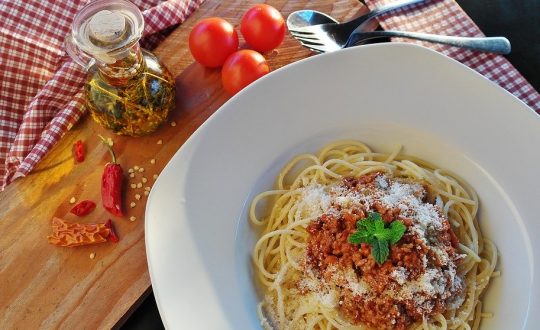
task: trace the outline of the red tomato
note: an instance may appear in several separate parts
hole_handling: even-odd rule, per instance
[[[279,11],[273,7],[265,4],[257,4],[250,8],[244,15],[241,21],[240,30],[246,41],[252,48],[260,52],[266,52],[279,46],[284,39],[285,31],[285,23],[283,18]]]
[[[190,33],[189,38],[189,47],[192,54],[196,61],[207,67],[214,68],[222,66],[228,56],[237,50],[239,42],[237,33],[234,28],[230,23],[223,19],[215,17],[211,17],[202,20],[197,23]]]
[[[255,80],[268,73],[270,69],[264,57],[259,53],[255,51],[246,49],[233,53],[225,62],[222,69],[222,81],[224,89],[230,94],[233,95]]]

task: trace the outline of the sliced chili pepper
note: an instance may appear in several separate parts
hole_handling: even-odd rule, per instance
[[[96,205],[93,201],[88,200],[84,200],[75,205],[70,211],[71,213],[81,217],[86,215],[93,211],[95,209]]]
[[[122,204],[123,171],[121,167],[116,161],[116,157],[110,144],[101,136],[99,136],[104,144],[107,145],[109,151],[112,157],[112,161],[105,166],[102,176],[101,193],[103,206],[107,211],[116,216],[123,217]]]
[[[90,224],[72,223],[64,220],[60,218],[54,217],[52,221],[52,233],[48,237],[48,243],[58,246],[71,247],[109,242],[118,242],[118,237],[112,225],[112,221],[109,220],[105,223],[94,223]]]
[[[110,231],[110,233],[108,239],[112,242],[117,243],[119,240],[119,238],[115,231],[112,221],[112,220],[109,219],[105,224],[105,227],[109,229]]]
[[[77,140],[73,146],[73,154],[75,159],[77,163],[81,163],[82,162],[85,160],[85,154],[84,145],[82,141],[81,140]]]

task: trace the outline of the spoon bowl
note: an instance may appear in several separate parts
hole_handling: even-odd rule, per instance
[[[336,19],[324,13],[314,10],[300,10],[292,13],[288,16],[286,24],[289,30],[294,30],[302,27],[321,24],[334,23],[339,23]]]

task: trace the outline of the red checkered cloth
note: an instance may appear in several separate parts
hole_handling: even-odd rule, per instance
[[[65,36],[69,33],[74,16],[89,0],[58,1],[54,0],[2,0],[0,4],[0,81],[0,191],[15,178],[27,175],[32,169],[52,147],[81,117],[86,111],[83,102],[82,88],[87,73],[66,55],[63,43]],[[173,25],[183,22],[205,0],[132,0],[143,12],[145,23],[143,46],[150,48],[165,37],[160,31],[170,31]]]
[[[383,29],[421,32],[444,35],[475,37],[481,37],[485,36],[479,28],[454,0],[433,0],[426,3],[394,11],[378,17],[379,22]],[[473,51],[455,47],[409,39],[393,38],[394,41],[415,43],[438,51],[470,67],[508,91],[521,100],[535,111],[540,113],[540,95],[514,67],[504,56]],[[396,0],[366,0],[365,2],[371,10],[386,4],[394,2]]]

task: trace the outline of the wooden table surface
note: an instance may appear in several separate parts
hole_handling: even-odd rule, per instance
[[[116,136],[100,127],[87,115],[69,131],[29,176],[16,181],[0,194],[0,329],[35,329],[39,328],[90,329],[112,328],[121,324],[150,290],[151,285],[147,267],[144,237],[144,216],[146,200],[143,188],[131,189],[130,184],[141,182],[144,176],[148,180],[143,186],[152,186],[154,174],[158,174],[177,150],[196,129],[230,97],[222,89],[219,69],[210,70],[194,63],[187,46],[189,31],[199,19],[211,16],[223,17],[237,27],[243,14],[256,1],[228,1],[206,0],[200,8],[182,25],[173,32],[154,52],[165,64],[176,78],[177,98],[176,109],[171,113],[169,122],[152,135],[138,138]],[[56,247],[48,244],[46,236],[51,232],[51,220],[54,216],[85,223],[103,222],[112,217],[121,242],[71,248]],[[114,218],[100,206],[100,183],[103,167],[109,160],[109,154],[97,138],[98,133],[112,138],[119,162],[126,171],[136,165],[145,169],[132,178],[125,174],[124,204],[127,214],[124,218]],[[278,0],[266,2],[277,8],[285,17],[293,11],[306,8],[321,10],[341,20],[352,18],[367,10],[356,0],[318,1]],[[266,55],[272,70],[312,55],[287,35],[279,48]],[[72,196],[78,201],[88,199],[98,202],[96,210],[87,217],[77,219],[70,213]],[[83,140],[87,149],[86,161],[75,165],[71,153],[72,144],[78,140]],[[136,207],[130,208],[130,202],[136,202]],[[144,196],[136,201],[136,194]],[[133,216],[137,218],[133,222],[128,219]],[[241,47],[246,45],[241,38]]]

